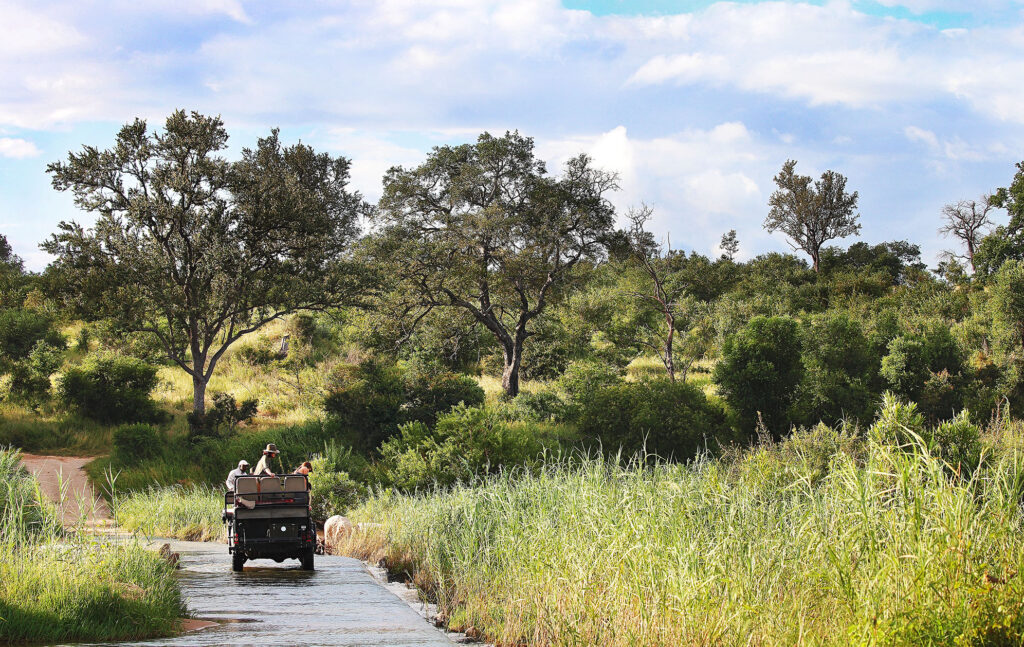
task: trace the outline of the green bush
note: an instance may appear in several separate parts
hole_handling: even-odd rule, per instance
[[[26,405],[35,410],[50,399],[51,391],[50,376],[58,370],[63,362],[63,350],[43,340],[38,340],[26,359],[12,362],[10,373],[11,378],[7,398],[15,402]]]
[[[257,399],[249,399],[242,401],[240,405],[230,393],[216,393],[213,397],[213,405],[206,412],[205,416],[198,420],[194,412],[189,412],[188,417],[190,429],[190,438],[193,442],[202,437],[215,437],[233,432],[241,422],[250,423],[257,413],[258,403]]]
[[[709,401],[701,390],[691,384],[660,379],[635,383],[624,383],[599,389],[585,398],[582,404],[579,420],[579,432],[584,441],[599,442],[605,452],[614,454],[620,451],[630,456],[642,451],[665,458],[684,460],[694,457],[709,447],[716,448],[719,443],[725,444],[733,440],[733,434],[727,427],[724,412]]]
[[[157,421],[163,416],[150,396],[157,383],[157,369],[137,359],[104,353],[89,356],[80,366],[67,368],[59,384],[58,397],[64,406],[92,419],[108,423]]]
[[[322,457],[316,457],[311,461],[312,469],[309,476],[309,480],[311,487],[311,506],[314,519],[322,521],[336,514],[345,514],[348,510],[361,502],[366,498],[367,492],[366,488],[352,479],[348,473],[331,469],[330,461]]]
[[[936,426],[930,436],[930,448],[932,452],[942,458],[954,471],[969,474],[978,466],[981,456],[980,430],[978,426],[972,423],[968,411],[963,410],[950,420],[945,421]]]
[[[53,348],[66,349],[66,342],[62,335],[54,329],[52,319],[44,314],[32,310],[11,308],[0,310],[0,358],[9,362],[27,359],[38,342],[43,341]]]
[[[873,402],[876,396],[871,387],[878,368],[879,361],[860,325],[846,313],[829,312],[810,317],[801,329],[802,360],[804,372],[795,407],[797,418],[809,426],[821,421],[831,425],[848,418],[866,420],[870,418]]]
[[[244,362],[253,365],[265,365],[269,364],[278,358],[278,348],[275,348],[273,343],[268,337],[258,336],[254,341],[240,346],[235,352],[236,356]]]
[[[471,378],[446,372],[430,373],[406,371],[396,365],[386,365],[375,360],[369,360],[357,366],[347,366],[337,372],[335,384],[326,397],[324,406],[333,426],[344,443],[364,453],[375,451],[384,441],[398,433],[399,425],[415,421],[433,424],[439,414],[445,413],[461,402],[473,407],[484,402],[484,392]]]
[[[160,436],[157,430],[148,424],[137,423],[118,427],[113,433],[113,462],[118,465],[134,465],[141,461],[152,458],[158,455],[160,450]]]
[[[605,362],[594,360],[582,360],[580,361],[572,362],[556,382],[557,386],[565,392],[570,404],[578,404],[590,394],[600,389],[617,384],[621,382],[621,372],[617,367]]]
[[[715,366],[714,379],[721,394],[738,417],[743,432],[752,433],[758,421],[759,413],[766,427],[778,438],[790,425],[789,410],[802,378],[801,349],[796,321],[786,317],[755,317],[745,327],[724,342],[721,361]]]
[[[418,421],[402,424],[399,435],[385,442],[381,447],[380,475],[385,483],[404,489],[412,489],[433,484],[448,485],[482,474],[495,472],[503,468],[532,465],[547,450],[558,450],[569,437],[564,427],[542,423],[509,422],[492,410],[458,405],[450,412],[439,417],[433,429]]]
[[[886,355],[882,359],[880,373],[890,390],[900,397],[915,401],[920,399],[926,384],[934,373],[946,372],[951,375],[960,375],[964,365],[962,354],[947,326],[937,321],[920,333],[910,333],[897,336],[889,342]]]

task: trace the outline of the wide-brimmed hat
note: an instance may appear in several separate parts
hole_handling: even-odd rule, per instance
[[[245,467],[249,466],[249,464],[246,460],[242,459],[243,460],[240,460],[238,464],[238,468],[241,469],[244,465]]]
[[[271,453],[276,454],[280,453],[275,444],[273,443],[269,443],[266,447],[264,451],[264,453]]]

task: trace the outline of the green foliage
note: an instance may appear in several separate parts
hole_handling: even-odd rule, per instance
[[[282,146],[277,129],[241,151],[241,159],[231,163],[222,157],[228,137],[221,119],[178,110],[166,119],[162,131],[152,132],[145,121],[137,119],[120,130],[112,149],[87,148],[47,167],[57,190],[73,192],[77,206],[96,215],[96,225],[88,230],[76,223],[61,222],[57,233],[44,243],[44,249],[57,257],[48,271],[65,306],[89,319],[110,317],[120,329],[157,339],[166,357],[193,375],[196,423],[202,420],[205,389],[225,349],[244,336],[281,317],[299,311],[343,305],[368,292],[372,283],[367,266],[351,262],[350,247],[358,235],[359,219],[368,208],[359,194],[348,190],[350,161],[315,151],[307,145]]]
[[[316,457],[311,461],[312,469],[309,475],[309,480],[311,487],[311,501],[313,518],[319,520],[325,520],[334,514],[343,514],[366,498],[367,488],[353,480],[347,472],[334,470],[329,460],[323,457]]]
[[[257,413],[258,403],[257,399],[246,399],[239,404],[230,393],[215,393],[213,399],[213,405],[206,413],[201,422],[196,420],[194,412],[189,412],[190,428],[190,438],[194,441],[201,437],[223,435],[233,433],[240,423],[250,423]]]
[[[739,417],[741,429],[750,433],[757,423],[759,413],[766,427],[778,437],[789,427],[789,408],[793,401],[803,374],[798,326],[793,319],[782,317],[756,317],[735,335],[727,339],[723,347],[721,360],[714,369],[714,380],[730,407]]]
[[[10,308],[0,310],[0,361],[11,362],[26,359],[41,340],[50,346],[61,349],[66,348],[66,342],[61,334],[54,329],[52,320],[49,316],[33,310]]]
[[[58,370],[63,362],[64,350],[39,339],[26,358],[11,365],[11,379],[7,397],[14,402],[27,405],[35,410],[50,399],[51,393],[50,376]]]
[[[977,467],[981,459],[980,428],[970,421],[969,411],[963,410],[950,420],[943,421],[933,429],[929,439],[929,449],[941,457],[954,471],[969,474]]]
[[[916,404],[902,402],[894,394],[886,392],[883,397],[883,402],[876,421],[869,431],[869,438],[881,444],[893,445],[908,450],[923,449],[941,459],[957,473],[970,474],[978,465],[981,457],[980,428],[971,422],[969,414],[965,409],[952,418],[933,427],[926,426],[924,416],[919,412]]]
[[[1003,264],[996,275],[992,288],[992,302],[994,307],[996,323],[998,327],[996,331],[998,337],[1004,340],[1011,348],[1015,347],[1018,352],[1024,349],[1024,261],[1010,260]]]
[[[113,447],[112,458],[115,465],[128,466],[153,457],[159,454],[162,437],[156,429],[150,425],[141,423],[118,426],[113,433]]]
[[[540,423],[507,421],[491,409],[458,405],[449,413],[440,416],[432,429],[422,422],[410,422],[400,426],[400,435],[385,442],[381,447],[380,474],[385,483],[407,490],[435,484],[446,485],[503,469],[533,465],[546,450],[557,450],[567,438],[567,431],[559,426]]]
[[[102,353],[89,355],[79,366],[68,367],[60,381],[58,389],[58,398],[64,406],[92,419],[109,423],[155,421],[163,416],[150,396],[157,383],[156,368],[134,358]]]
[[[883,396],[882,404],[874,423],[869,429],[868,434],[869,438],[875,442],[884,445],[907,446],[915,445],[925,432],[925,420],[915,403],[901,401],[894,393],[886,392]]]
[[[621,372],[614,366],[600,361],[586,360],[571,363],[565,372],[561,375],[556,384],[561,389],[565,392],[570,403],[577,404],[581,402],[594,392],[601,389],[615,385],[621,382]]]
[[[224,504],[222,487],[184,487],[176,485],[167,488],[150,487],[131,493],[116,496],[113,502],[113,508],[120,526],[130,532],[139,532],[151,537],[168,537],[189,541],[223,541],[225,533],[221,516]]]
[[[958,375],[963,369],[962,354],[948,327],[941,323],[936,322],[926,327],[924,331],[919,333],[906,333],[894,338],[889,342],[886,355],[882,359],[880,373],[890,390],[901,397],[910,400],[917,400],[921,398],[926,384],[930,381],[932,374],[944,371],[952,375]],[[927,413],[942,416],[940,411],[928,411]],[[931,388],[935,389],[938,384],[933,384]]]
[[[811,425],[820,420],[831,425],[843,419],[866,420],[870,417],[876,395],[871,388],[880,363],[860,325],[845,312],[829,312],[807,318],[801,330],[802,358],[804,373],[795,407],[796,417],[804,423]]]
[[[605,452],[613,455],[621,452],[628,457],[643,452],[666,459],[687,460],[709,449],[717,449],[719,444],[726,444],[732,440],[732,434],[725,423],[725,414],[720,408],[709,402],[701,390],[688,383],[658,379],[634,383],[623,383],[596,390],[584,397],[578,421],[579,431],[583,441],[598,442]]]
[[[375,218],[379,226],[370,246],[374,262],[387,270],[395,300],[384,305],[397,316],[415,321],[436,308],[463,310],[482,326],[502,349],[504,388],[510,397],[519,392],[519,374],[527,339],[535,331],[536,319],[571,286],[574,267],[599,258],[614,224],[614,209],[605,194],[616,188],[616,176],[595,168],[586,154],[569,159],[560,178],[548,177],[545,164],[535,156],[533,139],[508,131],[503,137],[482,133],[474,144],[436,147],[423,163],[414,168],[392,167],[384,177],[384,189]]]
[[[278,348],[275,348],[271,339],[264,336],[257,336],[253,342],[240,345],[234,354],[244,362],[258,366],[267,365],[278,359]]]
[[[459,403],[475,406],[484,403],[484,392],[471,378],[453,374],[403,370],[400,366],[386,364],[372,359],[355,366],[345,366],[336,371],[334,384],[325,399],[324,406],[333,427],[337,429],[344,443],[364,453],[372,452],[385,440],[396,434],[400,425],[414,420],[432,424],[439,414],[446,412]]]

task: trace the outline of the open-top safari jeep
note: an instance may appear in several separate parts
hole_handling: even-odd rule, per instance
[[[309,504],[309,491],[307,477],[302,475],[268,476],[240,476],[235,483],[235,491],[226,493],[223,520],[227,526],[227,539],[233,570],[241,571],[246,560],[266,558],[281,562],[285,559],[299,559],[303,570],[313,570],[316,541],[316,527],[312,519]]]

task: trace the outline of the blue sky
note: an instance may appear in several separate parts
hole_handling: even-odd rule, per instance
[[[392,164],[417,164],[433,145],[471,141],[480,131],[515,129],[534,137],[551,170],[581,150],[621,176],[622,189],[613,199],[623,209],[643,201],[655,207],[657,232],[671,232],[672,245],[712,254],[724,230],[738,229],[742,257],[788,248],[783,238],[761,230],[774,175],[787,158],[797,159],[800,173],[840,170],[861,196],[862,238],[871,242],[905,238],[921,244],[929,263],[951,243],[936,234],[941,205],[1006,186],[1024,152],[1024,0],[824,0],[809,2],[714,2],[707,0],[372,0],[287,3],[238,0],[113,0],[101,3],[0,0],[0,230],[33,269],[41,269],[49,259],[36,247],[64,219],[91,220],[50,187],[45,166],[84,144],[108,146],[120,125],[138,116],[157,124],[177,107],[222,115],[232,136],[230,156],[276,125],[286,137],[353,158],[353,185],[373,200],[379,195],[381,174]]]

